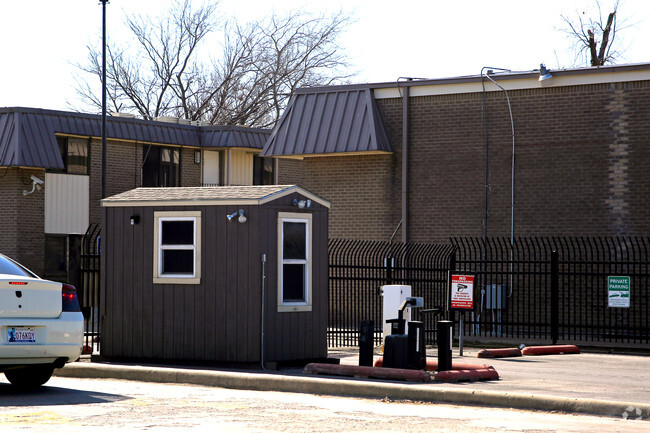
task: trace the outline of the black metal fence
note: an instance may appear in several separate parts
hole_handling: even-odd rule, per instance
[[[373,320],[375,325],[374,340],[376,345],[381,343],[382,321],[383,316],[381,286],[388,284],[403,284],[412,286],[412,295],[424,297],[426,309],[443,305],[447,282],[447,274],[451,254],[455,248],[449,245],[412,244],[337,239],[329,239],[329,280],[330,296],[328,334],[328,343],[330,347],[354,346],[358,344],[360,321],[365,320]],[[427,340],[432,339],[435,331],[434,316],[419,317],[416,313],[411,319],[424,321]]]
[[[330,307],[328,333],[328,345],[333,346],[357,346],[360,320],[373,320],[375,324],[375,344],[381,343],[382,301],[380,287],[387,283],[412,285],[412,295],[425,297],[425,308],[447,305],[448,271],[476,273],[475,310],[464,313],[463,336],[481,341],[514,341],[528,344],[540,342],[551,343],[557,342],[629,347],[649,347],[650,336],[650,237],[546,237],[542,238],[517,238],[511,243],[509,238],[452,238],[450,245],[410,244],[332,239],[329,244]],[[424,320],[428,345],[433,341],[436,316],[418,316],[416,309],[413,320]],[[620,277],[629,286],[629,292],[615,288],[610,277]]]
[[[551,238],[515,238],[511,249],[509,238],[452,238],[452,244],[457,247],[456,270],[472,271],[478,275],[477,308],[473,313],[466,313],[463,334],[491,339],[500,338],[525,342],[539,340],[544,341],[632,347],[648,345],[650,341],[650,259],[649,254],[650,238],[638,237],[555,237]],[[622,277],[628,284],[629,292],[617,290],[610,277]]]
[[[91,224],[88,228],[82,239],[81,256],[81,266],[79,274],[79,282],[77,283],[78,293],[85,320],[85,329],[84,327],[85,338],[84,345],[88,347],[95,353],[99,352],[101,342],[99,320],[100,284],[100,226],[97,224]]]

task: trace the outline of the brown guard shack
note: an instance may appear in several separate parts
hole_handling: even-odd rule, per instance
[[[138,188],[102,200],[102,297],[101,301],[102,357],[111,358],[220,362],[275,362],[319,359],[327,356],[326,332],[328,305],[328,202],[297,186],[273,186]]]

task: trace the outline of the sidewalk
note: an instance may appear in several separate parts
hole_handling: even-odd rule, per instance
[[[291,368],[274,371],[250,370],[246,371],[199,368],[179,368],[167,366],[77,362],[55,371],[55,375],[64,377],[105,378],[170,383],[182,383],[240,389],[293,392],[375,398],[383,398],[438,402],[581,413],[608,416],[650,419],[650,356],[585,353],[569,355],[528,356],[513,358],[491,359],[476,357],[477,349],[466,349],[462,358],[454,348],[454,361],[467,363],[490,364],[499,372],[499,381],[419,384],[381,380],[305,375],[301,369]],[[341,364],[358,365],[358,352],[356,348],[344,349],[330,349],[329,357],[340,358]],[[428,356],[436,357],[435,351],[428,351]]]

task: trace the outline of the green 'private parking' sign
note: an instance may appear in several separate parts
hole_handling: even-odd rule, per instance
[[[608,307],[629,308],[630,306],[630,276],[608,276]]]

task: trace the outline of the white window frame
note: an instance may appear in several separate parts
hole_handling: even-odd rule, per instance
[[[312,214],[308,213],[298,213],[278,212],[278,219],[278,298],[277,302],[278,306],[278,312],[297,312],[312,311],[312,218]],[[306,260],[288,259],[283,258],[284,235],[283,222],[296,222],[306,224]],[[285,302],[283,291],[283,264],[305,264],[304,291],[305,301],[293,302]]]
[[[157,284],[200,284],[201,276],[201,211],[168,211],[166,212],[154,212],[154,245],[153,282]],[[189,250],[193,250],[194,261],[193,272],[191,275],[185,274],[162,274],[162,258],[164,250],[173,250],[171,249]],[[192,221],[194,224],[194,235],[193,244],[189,245],[173,245],[166,246],[162,244],[162,226],[164,221]]]

